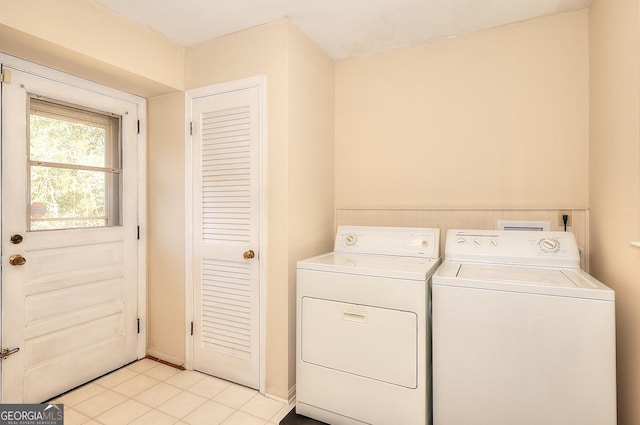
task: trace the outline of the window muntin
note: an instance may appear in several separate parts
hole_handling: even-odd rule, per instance
[[[121,117],[66,104],[31,95],[29,103],[28,160],[28,219],[30,231],[61,229],[116,226],[121,225],[122,169],[121,138]]]

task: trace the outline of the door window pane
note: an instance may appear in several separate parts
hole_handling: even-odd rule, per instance
[[[120,225],[121,174],[120,117],[109,114],[84,109],[46,99],[31,97],[29,111],[29,161],[29,197],[28,220],[30,231],[43,230],[115,226]]]

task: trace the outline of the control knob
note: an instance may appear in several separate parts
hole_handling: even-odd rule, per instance
[[[560,243],[559,241],[555,239],[545,238],[546,239],[542,239],[539,243],[540,248],[545,252],[549,253],[553,253],[557,252],[560,248]]]

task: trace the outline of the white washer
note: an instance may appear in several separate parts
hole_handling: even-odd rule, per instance
[[[430,382],[429,371],[430,349],[430,327],[428,321],[430,279],[439,263],[439,229],[354,226],[345,226],[338,229],[333,252],[297,262],[297,336],[296,413],[335,425],[352,424],[368,424],[421,425],[430,423]]]
[[[615,292],[579,268],[579,253],[573,233],[563,232],[450,230],[447,234],[444,261],[432,280],[433,372],[433,425],[542,425],[616,425]]]

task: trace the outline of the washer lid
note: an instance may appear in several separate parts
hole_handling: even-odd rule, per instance
[[[494,290],[535,294],[573,297],[613,301],[615,297],[615,292],[580,269],[555,269],[528,267],[495,265],[464,264],[445,261],[433,277],[433,285],[451,286],[490,290]]]
[[[408,257],[399,257],[380,255],[354,254],[332,252],[304,260],[298,261],[297,266],[298,270],[311,270],[327,272],[402,279],[423,281],[432,275],[440,263],[440,259]]]
[[[485,266],[469,264],[463,264],[460,268],[457,276],[462,279],[481,280],[490,280],[500,282],[510,282],[551,285],[558,287],[574,287],[575,285],[568,277],[559,270],[555,269],[535,269],[531,268],[514,266],[510,267],[500,266]]]

